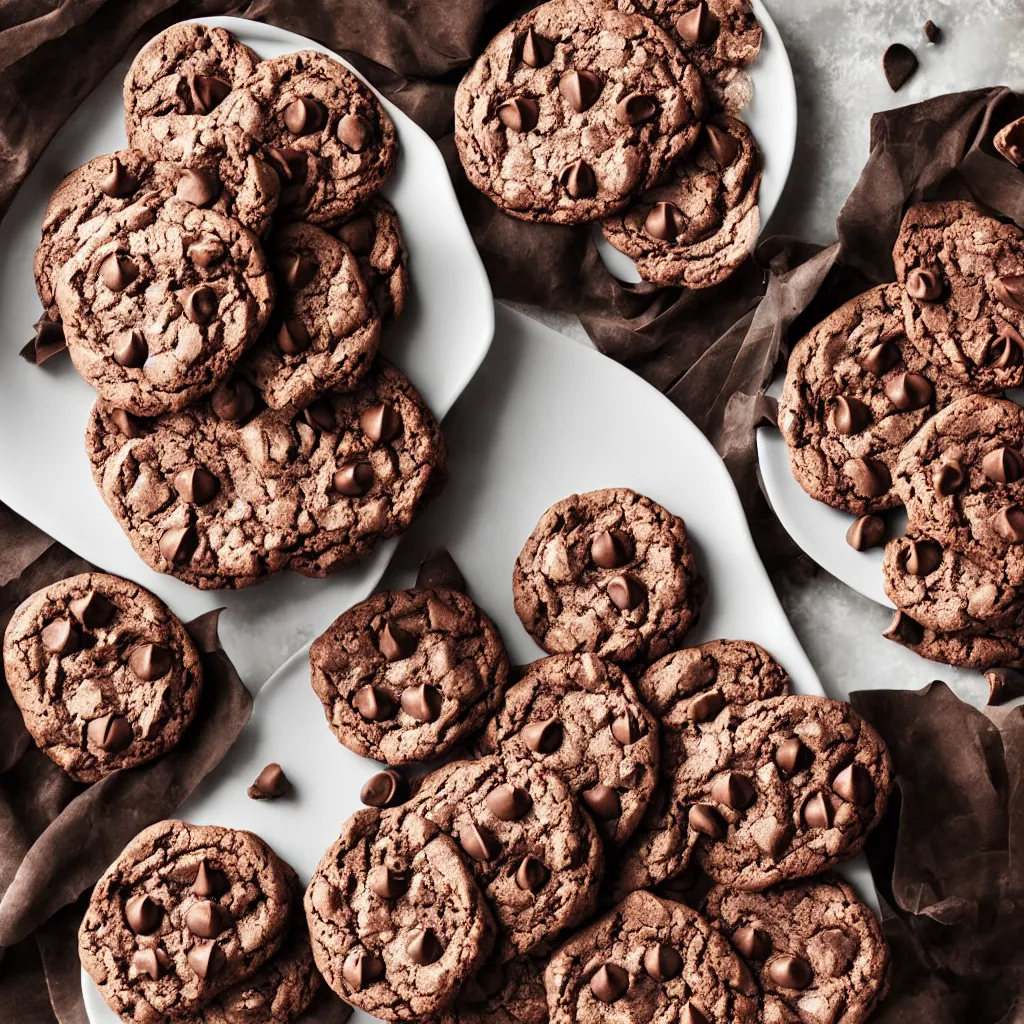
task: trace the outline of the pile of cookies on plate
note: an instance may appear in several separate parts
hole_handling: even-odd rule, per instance
[[[411,383],[378,354],[382,329],[401,314],[408,287],[405,252],[394,209],[378,192],[394,170],[398,147],[395,127],[372,91],[335,59],[306,50],[263,61],[224,29],[179,23],[155,38],[134,60],[123,84],[128,149],[95,158],[66,176],[47,206],[34,268],[45,313],[39,337],[62,332],[76,369],[99,393],[85,437],[95,482],[138,553],[149,566],[203,588],[243,587],[285,568],[320,577],[364,555],[376,542],[405,528],[444,474],[445,449],[436,421]]]
[[[761,47],[762,32],[748,0],[550,0],[511,23],[492,40],[458,87],[455,106],[457,147],[468,179],[505,212],[520,219],[561,224],[598,223],[609,243],[632,258],[645,281],[696,288],[708,288],[728,278],[754,248],[760,227],[757,200],[761,176],[759,151],[749,128],[732,114],[748,98],[749,81],[740,69],[754,60]]]
[[[888,526],[879,513],[903,504],[910,518],[906,535],[889,539],[884,551],[884,587],[898,611],[885,635],[931,660],[984,670],[1022,664],[1024,651],[1024,409],[1001,394],[1024,383],[1024,232],[968,202],[920,203],[906,213],[893,253],[898,281],[873,288],[840,307],[793,347],[777,421],[788,446],[793,476],[812,497],[857,516],[846,537],[858,551],[885,543]]]

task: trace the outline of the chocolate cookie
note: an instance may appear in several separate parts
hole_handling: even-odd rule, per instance
[[[394,171],[398,148],[395,127],[372,90],[336,60],[309,49],[263,61],[244,85],[216,114],[217,123],[237,125],[269,147],[283,181],[280,209],[281,218],[306,221],[325,226],[338,223],[379,189]]]
[[[789,359],[785,384],[778,408],[778,426],[787,444],[793,477],[812,498],[860,516],[901,504],[891,478],[903,446],[938,409],[973,390],[937,370],[906,338],[899,285],[891,284],[874,288],[842,305],[795,345]]]
[[[159,159],[167,142],[191,130],[252,74],[259,62],[258,56],[224,29],[183,23],[171,26],[146,45],[134,59],[125,78],[123,94],[124,98],[126,129],[130,145]]]
[[[343,613],[310,647],[311,683],[323,704],[328,723],[341,742],[358,754],[391,764],[437,759],[482,726],[501,702],[508,681],[509,661],[497,628],[467,596],[453,591],[409,590],[380,592]]]
[[[617,667],[591,654],[568,654],[542,659],[528,666],[520,679],[509,688],[496,715],[476,743],[479,754],[499,753],[504,759],[531,762],[558,774],[591,813],[604,840],[619,846],[634,832],[649,802],[657,779],[659,756],[659,732],[657,720],[643,705],[627,676]]]
[[[299,414],[293,409],[255,411],[253,390],[241,379],[220,387],[209,400],[147,422],[99,402],[94,407],[85,438],[96,485],[140,556],[149,566],[204,589],[241,588],[286,568],[314,577],[324,576],[366,555],[379,541],[405,530],[444,480],[445,448],[437,423],[408,380],[391,365],[381,360],[352,393],[327,393]]]
[[[414,815],[395,816],[397,812],[368,809],[356,813],[344,824],[340,837],[321,859],[304,897],[315,962],[330,987],[348,1003],[384,1020],[410,1020],[442,1012],[483,964],[492,946],[494,922],[471,872],[455,844],[432,823]]]
[[[997,132],[993,140],[993,144],[996,150],[1010,162],[1019,167],[1024,165],[1024,117],[1011,121]]]
[[[894,486],[907,508],[911,529],[918,530],[951,547],[996,575],[1000,586],[1018,587],[1024,582],[1024,408],[1011,401],[974,394],[951,404],[927,422],[902,452],[894,473]]]
[[[827,875],[809,882],[796,883],[758,893],[738,891],[716,886],[707,894],[706,915],[723,930],[758,975],[764,1001],[763,1021],[827,1021],[831,1024],[863,1024],[871,1015],[888,988],[890,952],[874,913],[857,898],[850,886],[836,876]]]
[[[719,719],[726,708],[736,708],[789,693],[789,676],[770,654],[758,645],[746,640],[717,640],[669,654],[652,665],[637,681],[637,692],[661,726],[661,763],[658,786],[637,831],[620,854],[614,872],[609,873],[611,900],[618,901],[631,891],[650,888],[681,875],[688,867],[698,834],[690,827],[687,815],[695,784],[717,768],[724,752],[717,740]]]
[[[423,815],[457,840],[493,910],[500,928],[492,960],[500,963],[535,951],[539,953],[565,929],[578,925],[594,912],[604,867],[603,845],[593,823],[559,777],[532,765],[505,763],[494,755],[477,760],[451,763],[424,778],[414,798],[393,813],[401,815]]]
[[[268,245],[268,256],[275,269],[278,300],[270,327],[247,355],[242,370],[254,381],[267,405],[276,410],[288,405],[304,407],[321,393],[333,390],[351,390],[370,368],[379,346],[381,323],[354,255],[343,243],[312,224],[294,223],[275,228]]]
[[[378,195],[357,210],[334,230],[337,237],[350,248],[358,260],[361,273],[382,321],[386,324],[398,318],[403,312],[409,288],[409,281],[407,269],[408,255],[400,232],[397,214],[391,204]]]
[[[678,645],[689,628],[696,623],[707,589],[698,571],[683,520],[646,497],[624,488],[614,488],[569,496],[547,510],[522,549],[513,572],[514,607],[527,632],[549,653],[591,652],[618,663],[652,662]]]
[[[991,218],[971,202],[919,203],[906,213],[893,252],[909,338],[929,361],[961,380],[971,382],[983,391],[1021,387],[1024,382],[1024,259],[1024,234],[1018,226]]]
[[[91,975],[105,1001],[123,1020],[149,1024],[194,1013],[211,998],[258,970],[281,946],[288,923],[291,895],[285,866],[261,839],[249,832],[169,820],[148,827],[132,840],[95,886],[79,932],[79,953],[83,967]]]
[[[716,720],[708,743],[717,749],[707,764],[714,767],[692,790],[687,824],[697,834],[695,854],[701,867],[713,880],[733,888],[759,890],[782,882],[815,875],[856,854],[884,813],[892,781],[892,767],[886,747],[878,734],[845,703],[812,696],[796,695],[774,698],[738,708],[729,708]]]
[[[604,917],[572,937],[555,952],[544,974],[551,1024],[573,1024],[609,1020],[628,1022],[671,1021],[716,1024],[755,1024],[759,1019],[759,990],[749,970],[719,931],[692,909],[645,892],[635,892]]]
[[[761,176],[759,152],[750,130],[735,118],[721,116],[708,123],[698,145],[676,163],[667,180],[640,196],[636,203],[602,221],[602,231],[610,243],[633,259],[642,278],[655,283],[699,289],[715,286],[730,276],[753,250],[759,231],[758,193]]]
[[[697,69],[684,61],[669,36],[646,17],[623,14],[583,0],[551,0],[510,24],[494,38],[459,85],[455,102],[455,138],[468,179],[507,213],[520,219],[572,224],[595,220],[619,210],[646,188],[653,187],[673,161],[695,144],[704,110],[703,87]]]
[[[193,719],[201,692],[203,676],[199,654],[181,623],[159,599],[133,582],[99,573],[86,573],[59,581],[33,594],[16,609],[6,629],[3,652],[6,680],[35,744],[76,781],[92,783],[116,770],[146,763],[174,748]]]
[[[546,957],[525,957],[502,964],[489,964],[467,983],[455,1004],[439,1016],[436,1024],[547,1024],[548,1015],[543,973],[547,961]]]
[[[1024,636],[1018,623],[1003,629],[984,630],[977,632],[943,632],[925,628],[903,612],[897,611],[883,636],[927,659],[949,665],[984,671],[994,667],[1019,667],[1024,665]]]
[[[109,218],[61,270],[55,296],[72,360],[83,377],[110,403],[138,415],[154,415],[188,405],[216,387],[263,328],[272,310],[273,282],[256,237],[236,221],[182,199],[153,193]]]

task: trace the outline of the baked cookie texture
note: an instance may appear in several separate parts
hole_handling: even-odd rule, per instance
[[[76,781],[91,783],[115,771],[147,763],[175,747],[193,719],[201,695],[203,675],[199,654],[182,624],[159,599],[135,583],[101,573],[86,573],[62,580],[36,592],[16,609],[4,633],[4,667],[7,683],[36,745]]]
[[[658,721],[642,703],[629,679],[618,667],[591,654],[568,654],[542,659],[529,665],[507,692],[497,711],[477,741],[478,754],[499,754],[504,760],[525,761],[557,774],[590,812],[604,840],[614,846],[623,844],[638,826],[656,786],[660,750]]]
[[[573,224],[597,219],[625,206],[634,197],[657,182],[672,162],[695,144],[706,106],[699,71],[685,61],[670,37],[649,19],[579,0],[554,0],[530,11],[497,34],[459,85],[455,102],[455,138],[468,179],[507,213],[521,219]]]
[[[133,839],[96,884],[78,935],[81,962],[110,1008],[126,1021],[148,1024],[192,1013],[240,979],[251,975],[278,950],[286,934],[292,897],[287,868],[261,839],[249,832],[170,820],[150,826]]]
[[[590,652],[619,664],[651,663],[679,645],[686,632],[696,623],[707,589],[697,567],[683,520],[646,497],[623,487],[573,495],[560,501],[546,511],[519,554],[513,573],[514,608],[527,631],[548,654]]]
[[[408,271],[408,254],[403,241],[396,212],[389,202],[377,194],[334,229],[334,234],[351,249],[358,261],[360,270],[382,322],[387,324],[400,317],[404,309],[410,286]]]
[[[455,1004],[438,1016],[438,1024],[547,1024],[548,1015],[543,973],[547,963],[547,956],[525,957],[502,964],[490,963],[468,982]]]
[[[479,730],[500,705],[508,683],[509,661],[497,627],[468,597],[454,590],[382,591],[343,613],[310,647],[311,684],[323,705],[328,724],[342,743],[359,754],[391,764],[426,761],[443,756],[465,738]]]
[[[348,818],[336,843],[325,853],[306,891],[304,902],[316,964],[328,985],[348,1003],[381,1019],[403,1021],[441,1012],[485,962],[494,940],[494,921],[468,865],[456,846],[434,823],[415,815],[367,809]]]
[[[976,632],[966,631],[937,631],[924,627],[903,611],[897,610],[883,636],[913,651],[921,657],[948,665],[976,669],[983,672],[996,667],[1019,667],[1024,665],[1024,645],[1019,627],[1015,624],[1004,629],[983,629]]]
[[[438,425],[408,380],[395,368],[381,360],[353,392],[330,392],[303,410],[257,410],[255,396],[244,380],[234,380],[200,404],[145,422],[103,403],[95,404],[86,433],[86,446],[98,489],[145,563],[203,589],[240,588],[285,568],[320,578],[366,555],[379,541],[404,530],[444,480],[445,446]]]
[[[626,209],[602,220],[602,233],[614,247],[632,257],[642,278],[658,284],[700,289],[715,286],[730,277],[755,248],[760,226],[757,200],[761,177],[760,154],[750,130],[733,117],[719,116],[707,122],[695,148],[676,162],[667,177]]]
[[[860,1024],[867,1021],[889,988],[890,952],[875,914],[857,898],[850,886],[832,874],[811,880],[754,893],[714,886],[707,895],[705,912],[709,919],[720,927],[756,972],[763,995],[763,1021],[778,1022],[793,1020],[829,1021],[835,1024]]]

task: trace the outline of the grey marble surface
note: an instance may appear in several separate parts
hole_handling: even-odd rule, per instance
[[[1024,88],[1024,0],[975,0],[971,3],[930,0],[765,0],[784,40],[794,70],[799,104],[799,128],[794,167],[787,187],[767,229],[826,244],[835,240],[835,220],[868,155],[870,114],[948,92],[1001,84]],[[982,675],[927,662],[881,637],[892,613],[864,598],[801,556],[772,578],[791,622],[830,695],[839,698],[858,688],[922,688],[932,679],[945,679],[962,698],[980,706],[988,696]],[[892,41],[912,47],[921,63],[917,73],[898,94],[890,90],[882,73],[881,56]],[[586,344],[586,335],[575,318],[526,307],[518,308]],[[930,46],[923,36],[923,25],[929,18],[942,28],[941,42]]]

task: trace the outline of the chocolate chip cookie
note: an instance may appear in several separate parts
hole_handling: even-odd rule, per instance
[[[283,181],[280,214],[283,219],[301,220],[324,226],[336,224],[373,195],[394,171],[398,148],[394,125],[371,89],[335,59],[308,49],[263,61],[244,85],[216,112],[217,123],[236,125],[268,146]]]
[[[508,682],[509,660],[497,628],[469,598],[455,591],[409,590],[380,592],[343,613],[310,647],[311,683],[323,704],[328,723],[340,741],[357,753],[391,764],[437,759],[481,727],[500,704]]]
[[[557,773],[588,809],[605,841],[621,846],[635,830],[648,805],[656,783],[659,759],[659,732],[657,720],[642,703],[627,676],[618,667],[591,654],[564,654],[542,659],[528,666],[518,681],[509,688],[498,711],[477,742],[477,752],[535,763],[547,771]]]
[[[432,820],[457,841],[493,911],[500,928],[492,960],[499,963],[541,950],[564,930],[586,920],[595,909],[604,866],[603,846],[594,824],[558,776],[526,763],[514,764],[493,756],[473,761],[454,762],[426,776],[412,800],[393,813],[420,815]]]
[[[720,116],[707,123],[698,145],[675,164],[667,180],[641,195],[635,204],[601,222],[604,235],[614,247],[632,257],[642,278],[655,283],[697,289],[711,287],[727,279],[753,251],[759,232],[758,192],[761,178],[760,155],[750,130],[735,118]]]
[[[982,391],[1021,387],[1024,380],[1024,265],[1024,233],[1017,226],[986,215],[980,208],[968,202],[920,203],[906,213],[893,252],[909,338],[929,361],[961,380],[974,382]]]
[[[256,395],[244,379],[227,382],[205,401],[147,422],[101,402],[95,405],[85,435],[95,481],[106,502],[145,563],[203,589],[240,588],[287,568],[315,578],[324,576],[366,555],[377,543],[406,529],[444,479],[445,447],[437,424],[408,379],[381,359],[353,392],[329,392],[302,411],[257,409]]]
[[[789,693],[789,677],[780,664],[761,646],[746,640],[716,640],[669,654],[652,665],[637,681],[637,692],[661,725],[661,762],[659,782],[639,827],[619,856],[614,872],[609,873],[611,899],[616,902],[633,890],[648,889],[681,875],[688,867],[697,835],[690,827],[687,816],[694,785],[720,764],[723,751],[717,741],[717,720],[724,710]]]
[[[288,925],[291,897],[285,866],[261,839],[249,832],[170,820],[148,827],[132,840],[95,886],[79,932],[79,955],[109,1007],[125,1020],[148,1024],[195,1013],[211,998],[260,968],[280,947]]]
[[[1024,637],[1018,624],[1001,629],[944,632],[925,628],[904,612],[898,610],[882,635],[926,659],[949,665],[984,671],[994,667],[1018,667],[1024,665]]]
[[[669,36],[649,19],[578,0],[550,0],[509,25],[494,38],[459,85],[455,102],[455,138],[467,178],[507,213],[520,219],[572,224],[590,221],[613,213],[656,182],[675,159],[692,147],[697,139],[705,102],[699,71],[684,60]]]
[[[183,23],[174,25],[158,35],[136,55],[126,76],[123,90],[126,126],[129,143],[154,158],[160,158],[165,144],[179,135],[195,129],[197,123],[219,106],[232,90],[249,78],[260,61],[256,54],[224,29]]]
[[[356,259],[348,247],[313,224],[293,223],[276,227],[268,243],[268,256],[275,269],[278,299],[270,326],[244,360],[243,373],[253,380],[267,405],[276,410],[288,405],[303,407],[326,390],[351,390],[371,367],[379,346],[381,322]]]
[[[645,892],[635,892],[604,917],[572,937],[555,952],[544,974],[551,1024],[583,1024],[590,1021],[614,1020],[624,1022],[671,1021],[717,1024],[753,1024],[759,1020],[759,993],[753,975],[720,932],[694,910]]]
[[[695,854],[702,869],[717,882],[738,889],[760,890],[784,881],[813,876],[856,854],[884,813],[892,781],[892,765],[883,740],[847,704],[814,696],[790,695],[726,710],[715,722],[711,741],[718,749],[707,765],[715,767],[692,790],[687,825],[697,834]]]
[[[828,1021],[832,1024],[864,1024],[887,992],[891,956],[876,916],[857,897],[849,885],[836,876],[827,875],[812,881],[792,884],[758,893],[713,887],[707,896],[706,915],[723,930],[740,953],[758,973],[764,1003],[764,1021]]]
[[[696,623],[707,589],[698,571],[683,521],[647,497],[622,487],[573,495],[556,503],[544,514],[517,559],[513,576],[514,607],[527,632],[549,653],[591,652],[620,664],[654,661],[678,645],[689,628]]]
[[[408,256],[401,234],[397,215],[392,205],[380,196],[374,196],[334,230],[337,237],[349,247],[357,258],[362,275],[383,323],[387,324],[402,315],[410,285],[407,270]]]
[[[486,960],[494,938],[494,922],[471,872],[457,846],[432,823],[414,815],[396,816],[397,812],[366,809],[348,818],[338,839],[321,860],[304,897],[315,962],[330,987],[348,1003],[384,1020],[410,1020],[438,1013],[449,1005]]]
[[[199,654],[181,623],[158,598],[132,582],[100,573],[86,573],[62,580],[36,592],[16,609],[5,632],[3,655],[7,682],[35,744],[76,781],[92,783],[116,770],[146,763],[174,748],[193,719],[201,692],[203,676]]]
[[[502,964],[489,964],[467,983],[455,1004],[439,1016],[437,1024],[547,1024],[548,1015],[543,973],[547,961],[546,957],[525,957]]]
[[[63,268],[58,279],[56,299],[72,360],[83,377],[110,403],[139,416],[150,416],[187,406],[216,387],[264,327],[271,312],[274,294],[272,278],[256,237],[236,221],[175,196],[152,193],[109,218]]]

